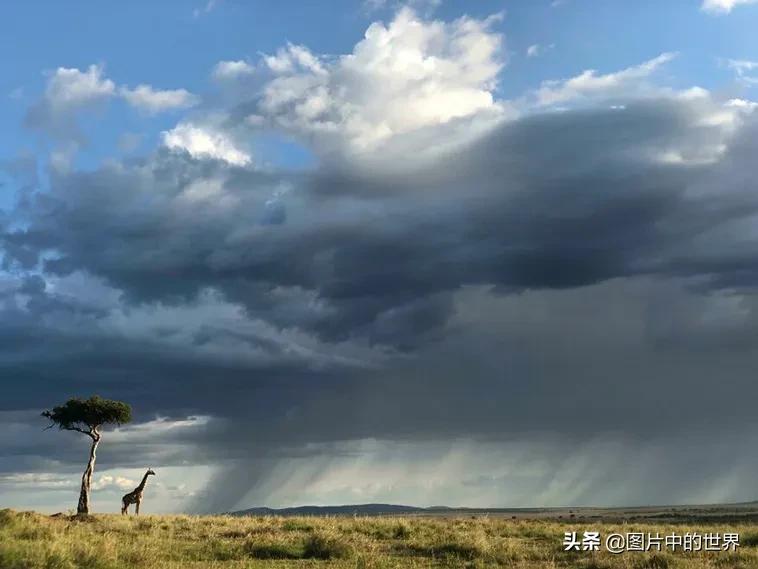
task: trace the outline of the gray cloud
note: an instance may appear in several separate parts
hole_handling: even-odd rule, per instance
[[[144,159],[87,171],[52,171],[50,190],[24,196],[0,235],[0,373],[12,383],[0,402],[1,422],[25,434],[35,430],[32,412],[72,395],[92,392],[133,402],[142,424],[156,417],[210,416],[209,421],[175,433],[138,430],[103,447],[101,462],[107,468],[194,464],[219,464],[216,482],[196,498],[195,510],[224,510],[247,501],[353,497],[338,481],[347,466],[397,458],[411,481],[363,495],[411,499],[422,473],[437,471],[448,477],[427,499],[470,500],[472,487],[494,502],[537,494],[546,502],[587,502],[594,494],[577,482],[601,465],[587,483],[602,486],[599,502],[643,500],[653,468],[662,467],[659,496],[729,498],[744,490],[712,491],[727,475],[679,452],[671,459],[661,459],[695,429],[708,430],[708,449],[716,448],[719,434],[742,433],[739,446],[754,443],[753,414],[756,308],[754,299],[755,117],[711,98],[668,95],[524,117],[500,123],[451,152],[401,159],[348,160],[334,155],[313,171],[297,174],[242,167],[164,149]],[[46,433],[22,438],[2,436],[0,473],[79,470],[75,439]],[[513,441],[538,445],[526,463],[538,473],[526,480],[485,460],[494,447],[504,446],[503,464],[524,453]],[[734,444],[720,455],[743,478],[752,465]],[[623,474],[610,461],[627,453],[638,461],[621,489],[611,483]],[[435,133],[433,129],[391,141],[401,149]],[[682,474],[692,463],[709,476],[710,485]],[[450,457],[469,457],[477,472],[464,472]],[[561,444],[582,449],[574,462]],[[393,455],[392,444],[407,443]]]

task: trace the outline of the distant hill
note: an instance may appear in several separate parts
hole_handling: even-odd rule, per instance
[[[263,515],[280,516],[321,516],[344,515],[390,515],[415,514],[424,513],[428,509],[410,506],[387,504],[359,504],[355,505],[319,506],[301,506],[277,509],[265,507],[257,507],[231,512],[231,515],[242,516],[259,516]]]
[[[303,506],[277,509],[265,507],[257,507],[231,512],[230,515],[241,516],[334,516],[357,515],[375,516],[380,515],[439,514],[456,512],[465,513],[506,513],[514,510],[499,508],[453,508],[445,506],[435,506],[426,508],[392,504],[357,504],[353,505],[321,506]],[[530,509],[519,509],[523,512]]]
[[[538,508],[480,508],[440,506],[420,507],[392,504],[362,504],[327,506],[316,506],[310,505],[277,509],[265,507],[256,507],[226,513],[235,516],[370,516],[435,515],[439,516],[480,515],[508,516],[514,518],[562,518],[587,517],[607,519],[648,518],[679,518],[683,516],[692,516],[695,512],[702,517],[735,515],[744,516],[749,513],[758,520],[758,501],[726,504],[607,507],[560,507]]]

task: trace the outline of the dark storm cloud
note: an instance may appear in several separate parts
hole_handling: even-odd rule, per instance
[[[357,439],[434,440],[467,437],[485,441],[543,431],[581,440],[600,430],[644,438],[696,427],[706,415],[725,430],[751,424],[754,389],[756,306],[747,292],[755,285],[753,217],[758,203],[752,191],[754,118],[735,132],[702,117],[717,110],[717,103],[662,99],[627,104],[625,109],[599,109],[546,114],[504,124],[464,148],[421,166],[414,162],[367,166],[330,163],[316,172],[294,176],[231,167],[162,151],[142,163],[55,175],[51,190],[22,203],[15,215],[19,225],[3,232],[4,266],[14,272],[42,265],[41,274],[0,287],[0,371],[14,382],[1,403],[3,410],[34,409],[88,391],[133,402],[142,421],[155,416],[212,415],[217,422],[192,432],[191,441],[146,441],[141,450],[157,463],[235,461],[221,476],[223,495],[203,495],[210,510],[230,507],[256,485],[264,489],[281,455],[339,453],[328,445]],[[138,312],[164,306],[202,310],[201,296],[208,288],[221,292],[220,301],[244,305],[244,324],[264,322],[268,327],[241,330],[242,322],[186,324],[169,313],[129,336],[109,323],[115,309],[127,320]],[[47,283],[81,273],[100,278],[124,296],[103,305],[64,295]],[[42,443],[19,451],[30,466],[50,454],[65,463],[67,454]],[[362,348],[377,358],[369,365],[356,365],[349,350]],[[256,358],[230,358],[228,346],[256,350]],[[712,397],[716,377],[734,397]],[[289,333],[301,334],[317,347],[306,351]],[[322,352],[338,347],[347,350],[321,362]],[[117,454],[104,451],[104,464],[118,464]]]
[[[750,256],[722,261],[734,243],[728,235],[710,245],[721,267],[689,245],[710,224],[729,224],[754,213],[756,204],[749,196],[734,195],[728,186],[720,196],[694,197],[685,194],[698,179],[715,175],[719,166],[656,163],[651,156],[672,147],[694,152],[725,136],[719,127],[697,125],[697,106],[664,100],[630,105],[624,110],[577,111],[532,117],[506,124],[479,141],[422,169],[354,174],[341,168],[318,172],[311,178],[291,178],[214,166],[164,153],[140,167],[103,169],[90,173],[60,174],[54,190],[29,208],[29,227],[3,236],[8,257],[27,267],[43,249],[55,250],[56,258],[45,260],[45,269],[58,275],[81,269],[105,278],[134,301],[190,299],[206,286],[214,288],[284,326],[299,325],[333,341],[361,335],[389,345],[408,346],[420,333],[442,326],[450,309],[443,295],[464,284],[492,284],[504,290],[579,287],[618,277],[645,274],[709,275],[717,287],[750,278]],[[271,290],[289,286],[315,295],[324,309],[279,320],[282,308]],[[192,198],[197,185],[216,185],[205,198]],[[291,190],[273,200],[281,184],[292,185]]]

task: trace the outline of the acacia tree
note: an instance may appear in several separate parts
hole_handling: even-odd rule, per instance
[[[101,427],[110,424],[120,425],[131,421],[131,407],[124,402],[106,399],[95,395],[86,400],[78,398],[69,399],[65,404],[43,412],[42,416],[52,421],[48,428],[56,426],[62,430],[76,431],[89,436],[92,440],[87,466],[82,476],[81,487],[77,510],[77,514],[89,514],[90,495],[91,483],[95,465],[97,448],[101,438]]]

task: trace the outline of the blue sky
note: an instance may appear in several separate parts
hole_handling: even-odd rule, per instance
[[[106,432],[99,455],[93,502],[97,511],[118,511],[120,493],[132,488],[148,465],[158,472],[148,510],[206,512],[254,506],[383,502],[423,505],[530,506],[698,503],[755,499],[758,458],[743,451],[758,444],[755,412],[758,321],[758,203],[755,190],[758,133],[758,0],[536,0],[522,1],[386,0],[310,2],[207,0],[195,2],[12,2],[0,8],[0,182],[0,378],[7,386],[0,403],[0,506],[59,511],[73,505],[85,451],[76,433],[42,432],[39,412],[72,396],[99,394],[133,404],[135,424]]]
[[[162,89],[187,89],[211,105],[218,91],[209,79],[213,65],[222,60],[256,61],[262,54],[271,54],[288,42],[307,46],[316,54],[347,54],[373,20],[391,18],[398,5],[389,1],[380,6],[344,1],[303,3],[220,0],[216,2],[136,2],[107,5],[93,2],[58,2],[12,3],[5,7],[0,27],[0,42],[7,55],[0,80],[0,91],[8,98],[0,108],[0,120],[5,127],[0,135],[0,156],[10,160],[22,152],[38,153],[47,143],[23,127],[27,107],[43,92],[47,74],[60,67],[84,69],[92,64],[103,65],[106,75],[120,85],[149,84]],[[503,98],[516,98],[546,80],[568,78],[590,68],[606,73],[642,62],[667,51],[679,54],[665,69],[667,85],[724,89],[736,96],[749,96],[757,87],[734,81],[734,73],[723,60],[749,60],[758,50],[758,39],[754,31],[758,21],[758,11],[748,6],[736,6],[730,14],[707,12],[696,1],[636,2],[633,9],[623,0],[583,0],[516,2],[482,0],[475,2],[446,2],[420,5],[422,11],[448,21],[464,14],[482,18],[501,12],[505,17],[493,27],[504,34],[507,64],[500,76],[496,93]],[[123,131],[142,135],[140,150],[148,150],[158,142],[158,133],[175,125],[179,112],[146,117],[118,103],[87,122],[88,147],[78,156],[82,164],[94,165],[104,158],[118,153],[118,137]],[[302,150],[272,147],[273,160],[286,162],[291,149],[294,162],[302,162]],[[526,56],[532,45],[540,45],[537,57]]]

